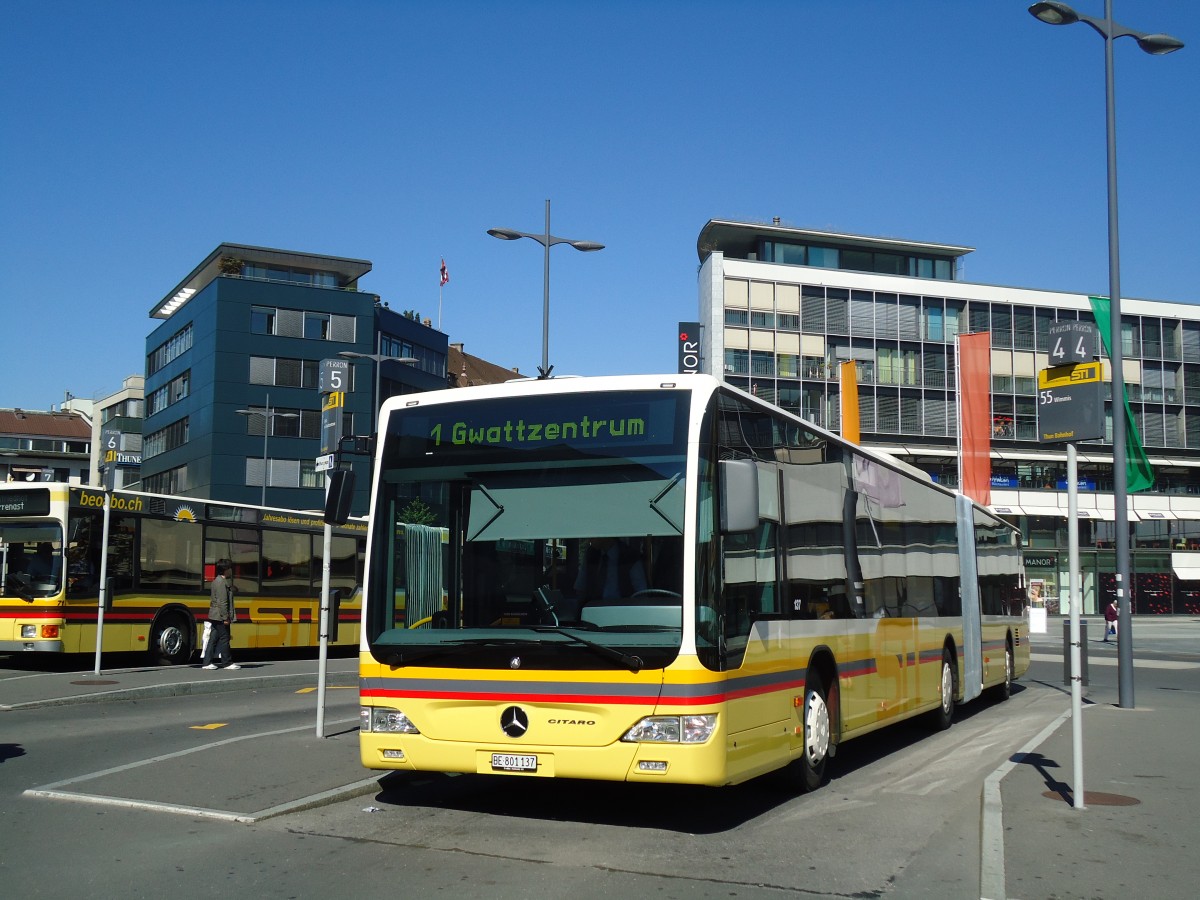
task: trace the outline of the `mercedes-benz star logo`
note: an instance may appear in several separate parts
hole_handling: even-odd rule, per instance
[[[510,706],[503,711],[500,718],[501,727],[505,734],[513,738],[523,737],[527,731],[529,724],[528,717],[524,710],[516,706]]]

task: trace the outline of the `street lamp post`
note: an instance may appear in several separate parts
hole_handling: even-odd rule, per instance
[[[240,415],[249,416],[259,416],[263,418],[264,439],[263,444],[263,463],[261,505],[265,507],[266,503],[266,491],[268,479],[268,443],[272,420],[276,418],[296,419],[300,416],[296,413],[276,412],[271,409],[269,395],[265,399],[265,410],[249,409],[239,409],[235,411]]]
[[[604,249],[604,245],[598,243],[552,236],[550,232],[550,200],[545,200],[545,234],[534,234],[499,228],[488,229],[488,234],[499,239],[508,240],[516,240],[520,238],[529,238],[542,244],[544,248],[544,287],[543,310],[542,363],[539,369],[539,378],[544,379],[549,378],[551,369],[548,358],[549,295],[550,247],[557,244],[567,244],[580,251],[591,252]]]
[[[354,351],[340,351],[337,356],[351,360],[360,359],[372,360],[374,364],[374,388],[372,396],[373,403],[372,426],[372,432],[377,433],[379,412],[382,405],[382,398],[380,394],[382,363],[389,361],[411,365],[417,364],[420,360],[415,357],[399,357],[387,355],[377,352],[373,354],[366,354]],[[381,339],[377,337],[375,350],[380,351]]]
[[[1130,542],[1129,538],[1126,427],[1123,404],[1124,391],[1118,232],[1115,104],[1113,42],[1118,37],[1133,37],[1143,51],[1153,55],[1167,54],[1183,47],[1182,41],[1165,34],[1145,34],[1114,23],[1112,19],[1112,0],[1105,0],[1105,18],[1101,20],[1078,13],[1066,3],[1045,1],[1030,5],[1029,12],[1043,23],[1054,25],[1067,25],[1083,22],[1100,34],[1105,43],[1109,290],[1111,324],[1110,343],[1112,374],[1114,506],[1115,510],[1116,585],[1119,613],[1118,645],[1119,707],[1134,708],[1131,621]]]

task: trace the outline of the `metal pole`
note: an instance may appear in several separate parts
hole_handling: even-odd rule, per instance
[[[266,492],[268,476],[268,439],[271,421],[269,393],[266,396],[266,402],[263,425],[264,429],[264,439],[263,458],[264,468],[262,478],[262,484],[260,505],[266,507]]]
[[[548,345],[549,313],[550,309],[549,300],[550,254],[551,241],[550,222],[550,202],[548,198],[545,203],[545,230],[544,251],[544,290],[543,313],[542,360],[541,373],[544,378],[549,378]]]
[[[1083,774],[1082,722],[1082,679],[1080,614],[1081,596],[1079,572],[1078,501],[1077,449],[1074,443],[1068,443],[1067,450],[1069,565],[1068,582],[1070,644],[1072,729],[1073,759],[1073,807],[1080,810],[1085,809],[1085,800]]]
[[[382,345],[382,334],[377,331],[376,340],[376,353],[373,361],[375,368],[375,381],[373,399],[374,406],[372,417],[372,433],[378,433],[378,418],[382,403],[381,390]]]
[[[112,492],[106,486],[104,490],[104,504],[102,534],[101,565],[99,574],[100,586],[98,598],[97,623],[94,674],[101,675],[101,667],[102,638],[105,608],[108,598],[107,568]]]
[[[1131,624],[1131,580],[1129,536],[1126,431],[1125,418],[1119,258],[1116,144],[1112,0],[1105,0],[1106,32],[1103,36],[1105,48],[1108,236],[1111,359],[1112,365],[1113,459],[1114,504],[1115,508],[1116,591],[1119,611],[1118,648],[1119,708],[1135,708]]]
[[[327,519],[323,528],[323,549],[322,572],[319,624],[319,657],[317,702],[316,737],[324,738],[324,723],[325,713],[330,604],[332,525]],[[327,473],[326,480],[327,502],[331,478]]]

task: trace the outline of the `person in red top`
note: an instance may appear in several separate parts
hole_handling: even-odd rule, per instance
[[[1119,612],[1116,600],[1112,599],[1104,612],[1106,633],[1102,642],[1109,642],[1110,635],[1116,636],[1117,632],[1117,621],[1119,617]]]

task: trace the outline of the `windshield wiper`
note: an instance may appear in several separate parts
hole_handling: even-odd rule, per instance
[[[495,507],[495,513],[477,530],[473,536],[467,538],[468,543],[474,541],[494,522],[505,512],[505,507],[495,499],[481,481],[475,480],[475,486],[484,498]]]
[[[538,626],[531,629],[539,633],[553,633],[560,634],[568,638],[574,643],[588,648],[605,658],[618,662],[627,668],[632,672],[636,673],[643,668],[644,662],[639,656],[627,654],[614,648],[588,640],[569,630],[560,626]]]
[[[684,531],[681,525],[672,520],[658,505],[661,500],[682,480],[682,473],[676,473],[659,493],[649,501],[649,507],[681,535],[683,535]]]
[[[443,642],[435,647],[425,646],[418,650],[409,651],[397,650],[388,654],[383,660],[386,665],[397,667],[425,661],[442,656],[452,655],[472,649],[490,646],[529,646],[538,643],[529,639],[515,638],[471,638]]]

